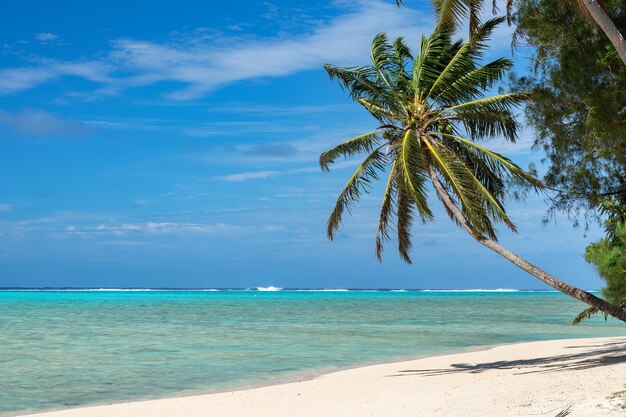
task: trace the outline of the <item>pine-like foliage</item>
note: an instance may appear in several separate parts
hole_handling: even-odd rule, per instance
[[[599,274],[606,284],[602,291],[602,296],[608,301],[623,308],[626,307],[626,222],[622,222],[614,225],[611,238],[605,238],[586,247],[585,260],[594,266]],[[600,311],[594,308],[589,308],[580,313],[574,320],[574,324],[577,324],[583,320],[589,318]]]
[[[483,64],[479,62],[486,47],[486,43],[493,29],[505,19],[499,18],[487,21],[476,28],[472,42],[452,41],[448,31],[437,31],[429,37],[422,37],[419,53],[414,58],[401,37],[391,44],[383,32],[374,38],[371,48],[371,64],[360,67],[341,68],[325,65],[330,78],[338,80],[342,87],[376,119],[381,126],[373,131],[346,141],[320,155],[320,165],[325,171],[340,157],[351,158],[363,154],[367,155],[344,187],[329,218],[327,232],[331,240],[340,226],[343,215],[370,185],[384,175],[388,176],[382,202],[376,241],[376,254],[380,260],[385,240],[389,239],[395,226],[401,257],[410,264],[411,228],[415,219],[426,222],[433,218],[428,199],[428,186],[432,170],[444,185],[476,236],[496,239],[495,223],[502,223],[512,230],[516,228],[503,207],[507,183],[515,182],[541,188],[541,183],[507,158],[478,144],[477,140],[500,137],[515,141],[518,126],[512,110],[527,97],[521,93],[486,95],[513,64],[507,59],[499,59]]]
[[[626,208],[626,67],[605,35],[587,22],[581,14],[552,0],[517,0],[514,18],[517,27],[516,35],[520,43],[530,46],[534,52],[530,59],[536,72],[517,81],[518,89],[532,92],[532,98],[525,108],[527,120],[536,133],[535,147],[542,149],[549,163],[543,179],[548,187],[558,190],[551,198],[549,216],[558,212],[564,213],[576,223],[587,225],[615,216],[610,206]],[[626,34],[626,0],[606,0],[605,6],[618,28]]]

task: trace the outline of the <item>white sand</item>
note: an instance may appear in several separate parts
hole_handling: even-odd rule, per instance
[[[424,417],[447,416],[456,417],[555,416],[562,409],[571,406],[571,416],[626,416],[626,393],[614,394],[626,390],[626,337],[616,338],[577,339],[527,343],[495,347],[488,350],[434,357],[403,362],[370,366],[327,374],[311,380],[239,391],[99,406],[37,414],[38,417],[240,417],[248,416],[269,417],[357,417],[373,416],[388,417],[399,416]]]

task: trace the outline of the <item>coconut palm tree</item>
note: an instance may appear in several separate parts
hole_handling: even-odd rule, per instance
[[[390,43],[385,34],[377,34],[371,45],[371,64],[360,67],[339,68],[329,65],[325,67],[331,79],[335,80],[381,124],[377,129],[346,141],[320,155],[320,167],[326,171],[340,157],[350,158],[363,154],[367,155],[343,188],[328,220],[327,235],[332,240],[341,224],[343,214],[369,190],[371,183],[386,174],[387,178],[379,219],[376,241],[376,254],[380,261],[384,244],[390,237],[394,222],[400,256],[410,264],[411,228],[416,217],[424,223],[433,218],[428,196],[430,183],[450,218],[479,242],[552,287],[626,322],[626,311],[591,294],[566,283],[531,264],[497,242],[496,224],[503,224],[511,230],[517,230],[503,207],[508,183],[518,183],[539,189],[543,184],[505,157],[479,144],[478,140],[502,136],[512,142],[516,139],[518,126],[513,111],[527,97],[516,93],[485,96],[513,64],[507,59],[500,59],[481,65],[479,61],[491,32],[504,18],[490,19],[476,29],[473,43],[451,40],[449,32],[436,32],[429,37],[422,37],[420,51],[414,60],[402,37]]]

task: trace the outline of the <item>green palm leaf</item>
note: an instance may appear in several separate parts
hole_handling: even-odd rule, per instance
[[[410,264],[412,263],[410,255],[412,247],[412,236],[411,232],[414,216],[414,203],[409,191],[405,188],[406,180],[403,175],[402,171],[398,170],[396,178],[396,186],[398,195],[397,200],[397,230],[398,250],[400,255],[404,261]]]
[[[398,157],[396,160],[398,163],[398,168],[402,173],[402,178],[406,189],[414,203],[423,222],[431,220],[433,216],[428,204],[427,199],[426,182],[427,178],[425,174],[422,150],[418,145],[415,133],[408,129],[403,136],[402,140],[396,150]]]
[[[378,229],[376,237],[376,255],[378,260],[381,261],[385,241],[389,240],[390,236],[389,230],[391,221],[394,214],[394,200],[397,194],[396,180],[396,168],[397,162],[393,161],[383,197],[379,218]]]
[[[380,135],[384,132],[380,131],[374,131],[361,135],[343,142],[331,149],[321,154],[319,160],[320,167],[324,171],[329,171],[329,165],[335,162],[337,158],[342,156],[347,159],[359,154],[372,151],[375,146],[379,144],[381,140]]]
[[[502,174],[501,168],[508,175],[537,189],[544,187],[542,183],[530,174],[504,156],[479,145],[476,143],[456,135],[437,132],[436,133],[443,136],[452,138],[465,146],[470,147],[476,150],[486,159],[492,164],[488,169],[495,172],[497,169],[501,176]]]
[[[512,60],[501,58],[467,72],[463,74],[454,81],[447,84],[438,94],[433,101],[442,101],[446,104],[452,105],[461,102],[470,101],[479,98],[483,98],[483,91],[490,88],[497,82],[501,80],[503,76],[512,66]]]
[[[459,47],[443,69],[439,74],[437,78],[426,95],[427,98],[438,91],[444,89],[462,76],[475,69],[475,58],[480,55],[485,46],[485,43],[496,26],[504,21],[504,18],[495,18],[488,21],[478,29],[472,41],[467,41]]]
[[[378,180],[378,171],[384,169],[385,161],[385,154],[378,148],[371,153],[355,171],[340,194],[337,200],[327,223],[327,235],[329,239],[334,240],[334,233],[339,229],[344,211],[349,211],[352,203],[358,201],[362,192],[367,190],[373,180]]]

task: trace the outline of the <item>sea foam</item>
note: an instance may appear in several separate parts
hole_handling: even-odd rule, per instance
[[[257,287],[256,290],[258,291],[265,292],[282,291],[283,289],[282,287],[270,286],[266,287]]]

